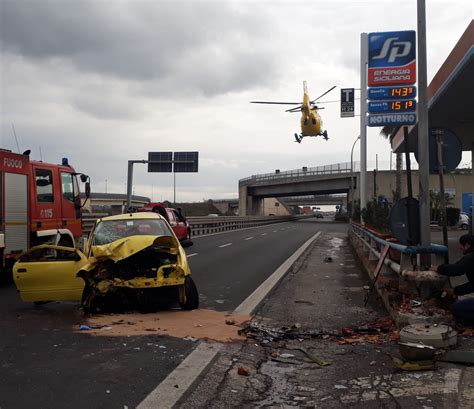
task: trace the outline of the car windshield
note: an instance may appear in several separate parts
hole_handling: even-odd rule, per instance
[[[92,245],[104,245],[123,238],[135,235],[140,235],[173,236],[172,232],[165,221],[161,219],[125,219],[121,220],[115,220],[99,222],[95,229],[92,241]]]

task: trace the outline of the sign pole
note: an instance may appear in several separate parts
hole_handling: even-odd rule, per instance
[[[418,42],[418,88],[419,92],[418,101],[418,152],[419,174],[419,192],[420,214],[420,236],[421,246],[428,247],[431,243],[430,230],[429,185],[429,163],[428,112],[427,87],[427,68],[426,45],[426,13],[425,0],[417,0],[417,20]],[[428,267],[431,263],[431,258],[429,254],[420,254],[420,269]]]
[[[134,161],[130,160],[128,162],[127,182],[127,186],[126,207],[124,212],[125,212],[130,208],[131,204],[132,191],[133,177],[133,169]]]
[[[367,33],[361,33],[361,50],[360,73],[360,189],[360,207],[361,211],[366,208],[367,204],[367,136],[366,123],[367,101],[367,74],[368,52],[368,37]],[[365,223],[361,214],[361,222],[364,226]]]
[[[444,174],[443,151],[443,145],[442,132],[438,132],[436,135],[437,150],[438,166],[440,189],[439,193],[440,195],[440,208],[441,206],[440,214],[442,221],[443,243],[446,246],[448,246],[447,220],[446,203],[445,191],[444,182]],[[449,253],[445,253],[445,263],[449,263]]]

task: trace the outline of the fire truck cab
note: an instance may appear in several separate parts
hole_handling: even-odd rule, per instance
[[[85,175],[76,173],[65,157],[60,165],[31,160],[27,154],[18,154],[0,148],[0,273],[13,265],[18,255],[32,246],[44,243],[56,244],[73,247],[82,235],[81,206],[79,186],[76,176],[81,175],[81,180],[86,183],[86,198],[90,192],[89,178]]]

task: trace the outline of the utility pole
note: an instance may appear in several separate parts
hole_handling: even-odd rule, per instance
[[[419,174],[420,231],[420,239],[422,247],[428,247],[431,243],[430,231],[429,194],[429,136],[427,86],[427,67],[426,44],[426,13],[425,0],[417,0],[417,21],[418,43],[418,152]],[[428,267],[431,263],[431,258],[429,254],[420,254],[420,269]]]

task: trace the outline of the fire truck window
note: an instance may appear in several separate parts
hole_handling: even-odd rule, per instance
[[[37,202],[54,202],[53,187],[53,180],[52,171],[45,169],[36,169],[36,180]]]
[[[62,191],[63,197],[68,200],[70,201],[74,201],[74,192],[73,175],[69,173],[61,173]]]

